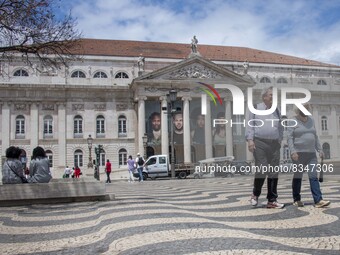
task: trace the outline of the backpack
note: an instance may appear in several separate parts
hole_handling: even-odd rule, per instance
[[[138,165],[141,166],[144,164],[144,161],[142,157],[139,157],[138,161]]]

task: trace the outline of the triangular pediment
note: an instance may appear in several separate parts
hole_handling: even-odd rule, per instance
[[[244,86],[254,86],[254,82],[250,78],[249,76],[243,76],[203,58],[199,56],[195,56],[165,67],[149,73],[143,75],[133,80],[138,83],[149,82],[165,82],[163,83],[174,81],[197,81],[214,83],[218,83],[241,84]]]

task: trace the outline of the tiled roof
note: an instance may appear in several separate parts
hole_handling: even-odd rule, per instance
[[[188,57],[191,51],[189,44],[154,42],[140,41],[114,40],[86,39],[81,39],[80,44],[82,50],[74,50],[73,53],[86,55],[107,56],[137,57],[141,54],[145,57],[179,59],[184,59]],[[316,61],[265,51],[243,47],[204,45],[198,44],[198,52],[205,58],[212,61],[229,61],[242,62],[247,61],[251,63],[276,64],[313,66],[326,67],[337,67],[337,66]]]

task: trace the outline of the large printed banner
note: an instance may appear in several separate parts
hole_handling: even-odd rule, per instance
[[[182,111],[183,107],[182,101],[176,101],[173,106],[178,110],[172,117],[169,112],[167,116],[168,126],[169,151],[171,154],[171,125],[173,125],[173,133],[175,153],[175,163],[184,163],[183,127],[184,121],[190,121],[191,151],[191,161],[195,163],[206,158],[206,143],[205,139],[209,136],[211,136],[212,144],[213,157],[219,157],[226,156],[226,145],[228,141],[226,141],[226,129],[231,127],[227,125],[220,125],[212,126],[212,130],[211,134],[206,134],[205,129],[205,115],[201,115],[201,102],[200,98],[190,101],[190,120],[184,120]],[[148,139],[147,154],[148,156],[161,154],[161,137],[162,133],[161,118],[161,105],[159,101],[149,101],[145,102],[145,119],[146,131]],[[225,105],[215,105],[211,104],[211,120],[220,118],[225,120]],[[233,137],[236,143],[233,148],[238,151],[237,143],[238,139],[240,144],[244,145],[244,130],[237,130],[243,127],[237,126],[233,128]],[[236,122],[238,116],[234,116]],[[239,149],[245,149],[241,145]]]

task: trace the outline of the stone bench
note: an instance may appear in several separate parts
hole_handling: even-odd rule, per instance
[[[21,184],[12,184],[0,185],[0,206],[26,205],[30,204],[47,203],[79,202],[84,201],[102,201],[114,199],[114,194],[107,194],[105,184],[94,180],[88,180],[84,179],[54,179],[47,183]]]

